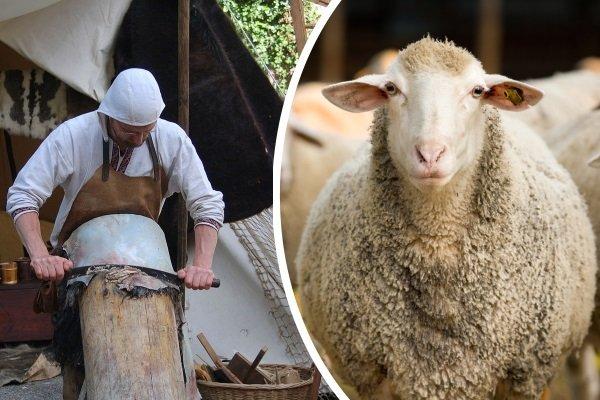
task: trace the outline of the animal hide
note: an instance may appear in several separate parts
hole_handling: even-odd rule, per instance
[[[9,70],[0,72],[0,127],[12,135],[17,135],[43,139],[67,117],[66,85],[50,74],[40,69],[30,69],[28,70]]]
[[[238,37],[231,23],[214,0],[192,1],[190,28],[190,136],[202,160],[213,187],[224,194],[226,223],[253,216],[272,204],[272,161],[278,123],[282,102],[268,80]],[[177,122],[177,4],[173,2],[134,0],[124,19],[115,47],[115,69],[117,73],[129,67],[146,68],[154,74],[161,88],[166,105],[162,118]],[[166,232],[173,232],[172,225],[175,221],[174,202],[171,198],[165,206],[161,220]]]

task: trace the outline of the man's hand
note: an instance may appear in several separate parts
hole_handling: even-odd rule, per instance
[[[64,277],[65,273],[73,268],[73,264],[72,261],[66,259],[58,256],[48,255],[31,259],[31,265],[35,271],[36,275],[40,280],[61,282]]]
[[[73,268],[73,262],[58,256],[50,256],[41,236],[41,233],[38,212],[28,212],[18,216],[15,225],[23,243],[29,253],[31,260],[31,265],[35,272],[38,279],[48,281],[54,281],[58,282],[62,281],[66,272]]]
[[[204,289],[202,290],[210,289],[214,278],[214,274],[211,268],[206,267],[192,266],[188,266],[176,272],[180,279],[184,280],[186,287],[190,289]]]

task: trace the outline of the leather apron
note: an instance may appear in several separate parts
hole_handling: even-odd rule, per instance
[[[157,154],[150,134],[146,141],[151,157],[153,165],[153,177],[144,176],[140,177],[129,177],[122,173],[111,168],[109,161],[109,142],[103,140],[103,162],[93,175],[82,187],[75,199],[58,236],[58,242],[51,254],[66,257],[66,253],[62,250],[62,246],[74,230],[84,223],[92,219],[103,215],[128,213],[137,214],[158,220],[162,198],[166,192],[168,183],[164,171],[159,165]],[[39,313],[43,312],[50,313],[57,311],[59,306],[58,302],[57,285],[53,282],[43,281],[36,295],[33,306],[34,312]]]
[[[162,199],[167,189],[167,180],[163,169],[159,166],[157,154],[151,135],[146,140],[153,164],[153,176],[130,177],[109,167],[109,142],[103,140],[103,163],[83,186],[76,197],[58,236],[58,248],[66,241],[74,230],[84,223],[99,216],[124,213],[141,215],[158,221]]]

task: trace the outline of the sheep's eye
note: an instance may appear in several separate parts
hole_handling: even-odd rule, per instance
[[[387,82],[384,87],[387,94],[390,96],[396,95],[399,91],[397,87],[394,83],[390,82]]]
[[[472,89],[472,93],[473,97],[480,97],[485,91],[484,87],[479,85],[477,85]]]

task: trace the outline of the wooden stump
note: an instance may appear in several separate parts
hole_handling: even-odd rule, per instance
[[[128,298],[112,283],[105,283],[105,273],[99,273],[92,280],[80,299],[80,316],[85,365],[87,396],[89,400],[133,399],[139,400],[164,399],[185,399],[185,388],[173,300],[167,294],[156,294],[143,298]]]

